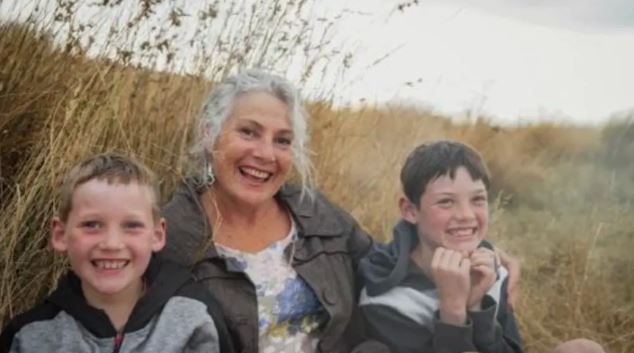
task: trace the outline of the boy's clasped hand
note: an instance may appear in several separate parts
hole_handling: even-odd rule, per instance
[[[431,275],[437,287],[440,299],[440,317],[443,322],[462,326],[466,321],[466,309],[475,311],[480,310],[482,299],[496,281],[497,273],[497,256],[494,251],[484,248],[479,248],[471,252],[459,251],[438,247],[434,252],[431,264]]]

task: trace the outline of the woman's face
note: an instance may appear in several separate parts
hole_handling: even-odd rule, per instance
[[[238,202],[256,206],[271,200],[285,181],[293,161],[291,146],[293,135],[287,104],[269,93],[261,92],[249,92],[237,98],[230,117],[226,121],[213,150],[213,164],[217,192]]]

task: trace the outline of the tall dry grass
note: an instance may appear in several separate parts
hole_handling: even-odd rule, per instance
[[[499,127],[484,119],[473,122],[459,122],[404,106],[366,107],[359,109],[333,109],[326,101],[309,105],[312,122],[312,149],[319,188],[347,209],[378,239],[387,240],[397,216],[398,172],[407,152],[425,139],[452,138],[468,142],[483,152],[494,175],[491,239],[523,259],[522,295],[516,310],[528,352],[547,352],[560,340],[581,336],[597,339],[614,353],[634,352],[634,262],[630,257],[633,241],[634,170],[628,163],[634,143],[633,118],[615,122],[603,128],[585,128],[544,123],[531,126]],[[0,322],[32,305],[52,289],[57,277],[65,268],[64,259],[54,256],[48,248],[48,223],[58,202],[55,192],[59,178],[75,161],[89,154],[112,149],[136,155],[160,174],[164,198],[168,196],[185,172],[191,127],[210,82],[198,76],[170,74],[134,67],[132,58],[87,59],[85,47],[56,45],[55,33],[46,34],[28,24],[3,23],[0,27],[0,269]],[[208,69],[221,75],[226,68],[217,62]],[[80,42],[81,35],[76,34],[73,41]]]
[[[501,128],[483,120],[472,123],[461,123],[404,107],[365,108],[358,111],[323,111],[315,115],[316,162],[322,188],[334,199],[352,212],[369,231],[382,241],[390,238],[392,226],[398,217],[397,200],[400,192],[398,174],[407,153],[422,141],[441,138],[457,139],[472,144],[485,155],[493,174],[491,239],[523,260],[522,293],[516,311],[528,352],[549,352],[559,342],[577,337],[591,338],[605,345],[611,352],[634,352],[634,261],[630,255],[634,242],[634,220],[631,216],[634,209],[634,169],[630,165],[634,118],[609,124],[603,129],[541,123],[537,125]]]
[[[256,0],[227,2],[209,1],[196,2],[197,9],[182,6],[192,2],[155,0],[102,2],[61,1],[53,2],[43,0],[32,2],[1,2],[0,45],[0,200],[0,273],[0,321],[32,305],[52,288],[57,276],[64,268],[64,261],[51,255],[47,248],[48,223],[56,204],[55,190],[60,177],[73,163],[87,155],[104,150],[116,150],[138,156],[162,176],[161,184],[166,196],[182,176],[189,145],[192,122],[212,82],[241,68],[256,66],[282,71],[298,60],[301,68],[296,74],[305,83],[323,70],[322,58],[332,50],[329,42],[336,20],[308,21],[316,1],[302,0],[293,2]],[[158,72],[153,68],[170,69],[181,72],[192,72],[197,75]],[[179,67],[176,59],[180,56],[188,66]],[[106,14],[106,18],[90,13],[96,9]],[[89,58],[96,53],[102,56]]]

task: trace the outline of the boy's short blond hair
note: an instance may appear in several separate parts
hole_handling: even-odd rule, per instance
[[[155,221],[160,218],[160,212],[158,204],[159,200],[159,191],[155,175],[149,168],[142,163],[132,158],[116,153],[111,152],[94,155],[80,162],[71,169],[66,175],[60,190],[60,204],[58,210],[58,216],[62,221],[66,222],[72,209],[72,201],[75,190],[81,185],[93,179],[104,180],[109,184],[117,183],[126,185],[132,183],[136,183],[150,188],[152,196],[152,210]]]

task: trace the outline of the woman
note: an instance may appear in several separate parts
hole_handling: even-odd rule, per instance
[[[169,231],[165,255],[175,261],[192,267],[197,278],[205,284],[220,302],[239,352],[386,352],[387,348],[378,342],[364,341],[356,303],[358,293],[355,283],[355,271],[360,258],[370,250],[372,241],[351,216],[310,189],[310,166],[307,150],[308,135],[306,118],[297,93],[284,78],[258,71],[250,71],[229,78],[217,86],[204,107],[194,151],[198,158],[199,175],[187,179],[164,209]],[[285,183],[293,167],[301,182],[299,188]]]
[[[358,335],[354,273],[358,261],[371,247],[372,241],[350,216],[318,194],[313,194],[309,188],[310,168],[306,146],[308,136],[306,118],[296,91],[282,78],[262,72],[250,71],[229,78],[218,86],[205,104],[200,124],[200,134],[194,150],[198,154],[202,175],[187,179],[164,209],[168,227],[168,243],[164,254],[173,260],[191,266],[198,279],[207,285],[221,303],[240,352],[323,352],[380,351],[379,343],[365,342]],[[293,165],[301,180],[300,188],[285,184]]]

